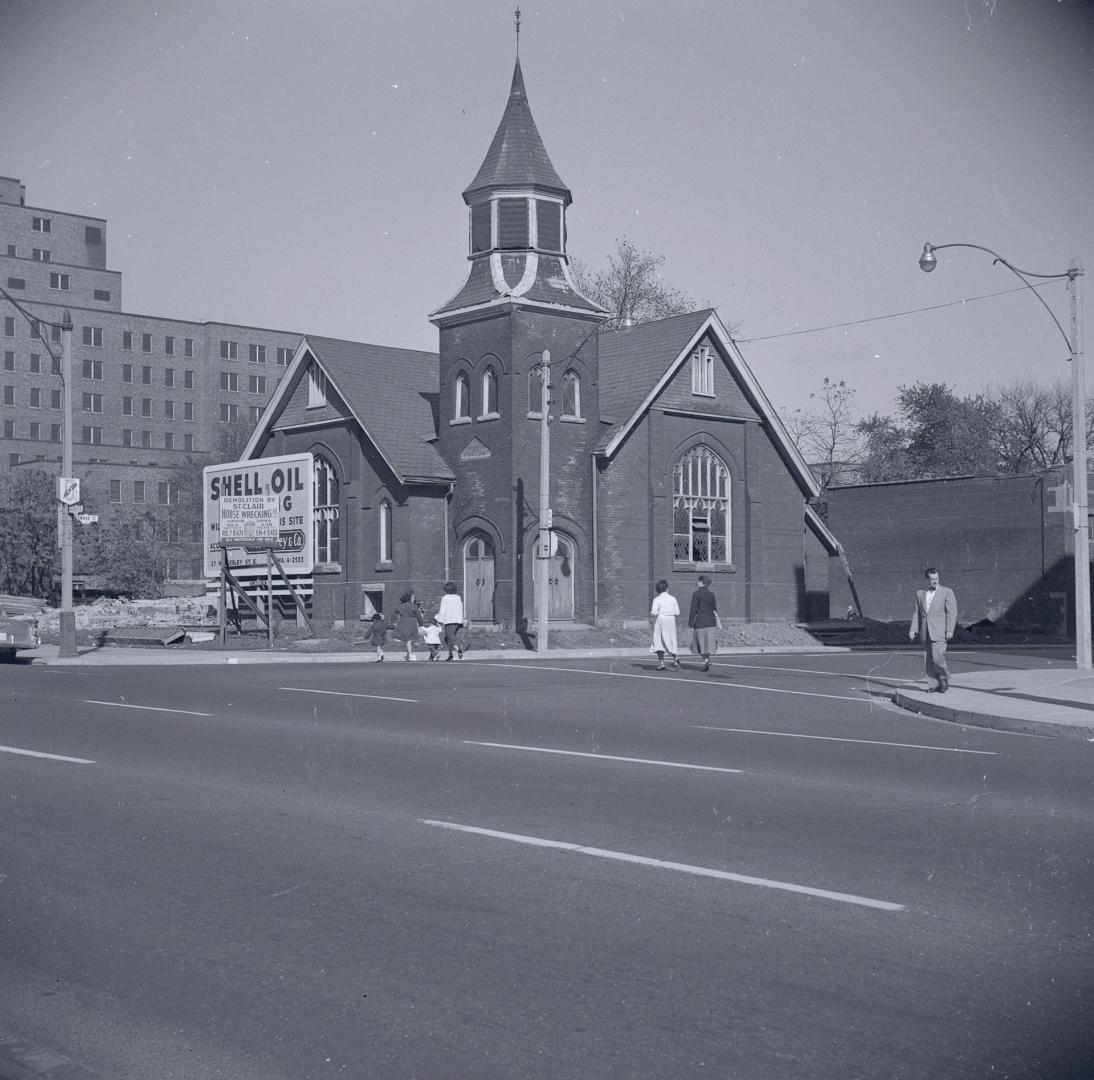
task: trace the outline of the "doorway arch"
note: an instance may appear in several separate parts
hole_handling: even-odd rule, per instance
[[[495,556],[493,543],[486,534],[477,532],[471,534],[463,543],[464,596],[466,618],[473,622],[494,623]]]
[[[557,550],[547,561],[548,581],[548,621],[572,621],[574,617],[574,585],[576,566],[576,548],[573,541],[565,535],[557,531],[553,534],[557,539]],[[539,596],[533,576],[533,592],[534,596],[533,609],[537,618],[539,613]],[[533,558],[533,564],[538,563],[538,559]],[[537,555],[534,544],[533,556]]]

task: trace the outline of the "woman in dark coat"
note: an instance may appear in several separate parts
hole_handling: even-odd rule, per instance
[[[405,644],[406,660],[411,661],[415,660],[414,648],[423,619],[420,605],[416,603],[413,592],[404,592],[400,598],[400,603],[395,612],[395,625],[394,636]]]
[[[715,596],[709,587],[711,582],[710,577],[704,574],[698,577],[698,587],[692,595],[688,623],[693,632],[691,647],[691,651],[702,655],[703,659],[702,672],[710,669],[711,655],[716,649],[716,632],[719,625]]]

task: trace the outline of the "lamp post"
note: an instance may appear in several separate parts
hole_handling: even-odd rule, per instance
[[[537,653],[546,654],[548,647],[549,565],[551,555],[551,513],[549,501],[550,452],[550,351],[545,349],[538,367],[541,378],[540,464],[539,487],[539,536],[535,549],[535,582],[537,605]]]
[[[72,507],[63,504],[60,508],[61,543],[62,553],[62,576],[61,609],[59,613],[59,657],[72,659],[78,655],[73,604],[73,530]],[[66,308],[62,320],[62,394],[63,398],[62,465],[61,473],[63,478],[72,478],[73,463],[72,336],[73,325],[70,313]]]
[[[1064,273],[1044,274],[1021,270],[989,248],[969,243],[953,243],[941,245],[926,243],[919,261],[920,268],[928,274],[937,267],[936,251],[954,247],[969,248],[985,252],[1016,275],[1034,295],[1049,314],[1068,346],[1072,368],[1073,515],[1076,642],[1076,663],[1080,670],[1092,670],[1092,658],[1087,476],[1085,376],[1081,292],[1082,267],[1077,259],[1072,260],[1069,269]],[[1070,302],[1070,336],[1063,328],[1053,311],[1027,279],[1031,277],[1046,280],[1067,279]]]

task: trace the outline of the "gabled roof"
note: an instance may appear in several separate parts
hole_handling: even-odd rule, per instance
[[[270,430],[297,381],[297,375],[312,356],[399,481],[451,481],[455,477],[432,443],[436,436],[436,408],[439,392],[439,362],[435,353],[306,335],[298,345],[293,360],[264,411],[243,453],[245,458],[251,455],[261,438]]]
[[[818,497],[820,490],[815,478],[716,312],[706,309],[627,328],[602,332],[599,339],[601,417],[613,425],[599,441],[595,452],[610,459],[684,363],[700,340],[707,334],[716,342],[726,362],[803,493],[809,497]]]
[[[548,155],[530,110],[518,58],[515,67],[510,94],[504,113],[485,158],[476,175],[462,195],[469,205],[474,195],[485,190],[506,187],[535,187],[563,196],[567,204],[572,201],[570,192],[557,173]]]

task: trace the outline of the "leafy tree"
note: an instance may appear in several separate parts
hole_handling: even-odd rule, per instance
[[[20,468],[0,477],[0,592],[46,599],[54,595],[54,576],[60,573],[60,554],[57,541],[57,513],[56,480],[54,474],[38,469]]]
[[[998,471],[998,460],[993,443],[998,424],[998,409],[994,401],[980,393],[960,398],[948,384],[917,382],[898,389],[897,402],[908,436],[906,451],[912,474],[918,478],[974,474],[989,475]]]
[[[608,257],[608,267],[594,272],[578,259],[571,260],[571,267],[581,292],[610,312],[609,327],[621,324],[628,318],[637,324],[695,310],[696,305],[692,298],[668,283],[660,272],[666,257],[639,249],[625,237],[617,241],[616,252]]]
[[[875,412],[856,424],[856,432],[862,442],[862,454],[859,466],[859,478],[861,483],[870,483],[914,478],[907,452],[908,434],[902,425],[892,417]]]

